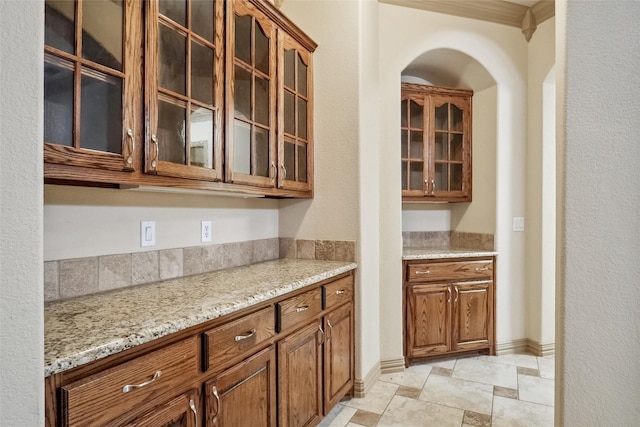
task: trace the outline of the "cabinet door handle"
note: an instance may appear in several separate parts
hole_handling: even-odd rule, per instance
[[[426,179],[424,180],[425,184],[425,195],[429,195],[429,183],[428,179]]]
[[[236,342],[250,338],[254,336],[256,332],[256,329],[254,328],[242,335],[239,335],[235,336],[235,340]]]
[[[477,272],[480,272],[489,270],[489,267],[485,267],[487,266],[481,268],[479,267],[475,268],[476,273]]]
[[[199,419],[197,411],[197,409],[193,400],[194,399],[190,399],[189,404],[189,406],[194,415],[195,419],[195,427],[198,427],[199,425]]]
[[[341,290],[337,290],[335,293],[336,295],[340,295],[345,293],[347,291],[344,289],[339,289]]]
[[[127,165],[131,165],[133,160],[133,154],[135,147],[135,142],[133,130],[129,128],[127,131],[127,140],[128,144],[129,154],[126,160]]]
[[[286,180],[287,173],[286,166],[285,168],[284,164],[281,164],[280,166],[283,172],[283,174],[282,181]]]
[[[459,290],[457,286],[455,286],[456,296],[454,302],[457,303],[459,298]]]
[[[330,335],[331,333],[332,335],[333,327],[329,319],[327,319],[327,323],[330,329]]]
[[[451,289],[452,288],[448,287],[447,286],[448,298],[447,302],[451,302]]]
[[[271,184],[274,185],[275,185],[277,172],[277,167],[275,163],[275,162],[272,161],[271,164],[271,170],[272,174],[271,179]]]
[[[321,334],[320,342],[317,344],[319,345],[324,343],[325,339],[325,334],[323,330],[321,325],[319,325],[319,331]]]
[[[157,164],[159,157],[159,145],[158,140],[155,134],[152,134],[151,137],[152,142],[155,148],[155,155],[151,163],[151,166],[154,170],[157,169]]]
[[[430,274],[430,270],[426,269],[428,270],[423,271],[419,270],[416,270],[415,273],[417,275],[421,275]]]
[[[434,196],[435,196],[435,181],[433,180],[431,180],[431,195]]]
[[[127,393],[135,389],[144,387],[152,383],[158,379],[161,375],[161,371],[159,370],[155,372],[155,373],[150,380],[144,382],[139,384],[131,385],[127,385],[123,386],[122,392]]]
[[[303,312],[309,309],[310,307],[309,305],[305,305],[305,306],[298,307],[296,308],[296,312]]]
[[[220,409],[220,397],[217,390],[216,386],[214,385],[211,390],[213,395],[214,396],[216,400],[215,411],[212,415],[212,421],[218,416]]]

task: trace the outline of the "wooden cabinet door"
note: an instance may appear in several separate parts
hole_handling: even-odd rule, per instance
[[[493,281],[483,281],[482,282],[456,283],[451,285],[454,296],[453,311],[453,335],[454,349],[459,351],[486,348],[493,343]]]
[[[45,1],[44,92],[44,163],[116,171],[134,171],[139,161],[134,141],[142,134],[142,124],[140,120],[141,89],[139,85],[139,78],[142,65],[139,52],[142,41],[140,31],[142,3],[133,1]],[[46,171],[45,178],[66,178],[66,173]],[[91,173],[84,172],[82,179],[91,180]]]
[[[448,352],[451,347],[451,288],[446,284],[408,285],[406,295],[407,301],[406,324],[407,357],[419,357]]]
[[[324,358],[324,415],[328,414],[338,401],[352,390],[354,378],[354,331],[353,304],[349,303],[327,314],[324,319],[325,331]]]
[[[316,321],[278,342],[278,375],[279,397],[278,405],[279,417],[279,427],[299,427],[317,425],[322,415],[322,346],[324,333],[320,321]]]
[[[401,102],[401,135],[402,193],[403,197],[411,196],[416,197],[430,197],[428,183],[428,160],[429,156],[427,132],[428,124],[427,114],[428,108],[428,96],[414,94],[403,94]]]
[[[275,348],[272,346],[262,351],[225,371],[205,384],[206,426],[227,427],[240,427],[244,426],[259,427],[276,427],[276,365]]]
[[[197,391],[193,390],[189,392],[172,399],[161,405],[155,408],[150,412],[135,420],[127,424],[126,427],[198,427],[201,423],[202,414],[199,410],[200,406],[200,400]]]
[[[148,123],[145,139],[145,172],[166,176],[211,181],[222,180],[222,140],[224,19],[223,2],[211,0],[191,0],[180,2],[165,2],[153,0],[146,3],[145,86],[145,112]]]

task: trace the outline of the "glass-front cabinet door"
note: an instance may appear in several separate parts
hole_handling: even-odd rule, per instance
[[[402,193],[403,201],[436,201],[463,202],[471,201],[472,192],[471,187],[471,103],[472,91],[411,84],[403,84],[401,103],[401,163]]]
[[[286,34],[279,32],[279,45],[281,49],[278,56],[282,82],[280,93],[279,124],[279,150],[278,188],[306,191],[311,190],[312,172],[312,122],[312,76],[310,72],[312,68],[312,56],[308,50]]]
[[[276,27],[264,14],[248,2],[228,1],[228,44],[229,48],[227,60],[227,109],[226,182],[266,187],[275,187],[277,171],[276,132]]]
[[[130,48],[141,41],[136,30],[140,17],[141,9],[137,2],[117,0],[45,0],[44,93],[44,162],[50,164],[58,164],[116,171],[134,171],[137,164],[135,145],[137,136],[141,131],[141,125],[136,120],[134,105],[136,97],[135,82],[137,74],[135,52]]]
[[[223,72],[224,2],[211,0],[152,0],[146,3],[145,86],[147,129],[145,140],[145,172],[161,175],[202,180],[217,181],[222,179],[222,138]]]

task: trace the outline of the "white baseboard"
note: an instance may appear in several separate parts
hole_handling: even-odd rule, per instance
[[[366,375],[363,379],[356,378],[354,381],[354,397],[359,398],[363,398],[366,394],[371,388],[381,375],[381,371],[380,362],[377,362]]]
[[[541,344],[536,341],[526,338],[497,344],[496,353],[498,355],[513,354],[530,354],[541,357],[542,356],[550,356],[555,354],[555,343]]]
[[[386,374],[391,373],[400,372],[404,371],[405,367],[405,362],[403,357],[398,359],[392,359],[384,360],[380,362],[380,369],[382,374]]]

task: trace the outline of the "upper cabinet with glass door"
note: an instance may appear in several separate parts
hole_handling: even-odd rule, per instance
[[[132,171],[139,167],[139,157],[135,148],[136,137],[141,133],[141,126],[135,112],[137,63],[134,50],[129,47],[141,41],[135,29],[140,17],[140,8],[135,2],[119,0],[45,0],[44,104],[44,157],[45,163],[115,171]]]
[[[471,127],[471,108],[472,91],[402,83],[401,115],[401,133],[402,193],[403,201],[469,202],[472,198]]]
[[[281,15],[267,1],[228,1],[227,17],[228,21],[227,81],[226,182],[271,188],[274,195],[312,197],[312,77],[311,54],[317,45]]]
[[[224,12],[222,1],[206,0],[153,0],[146,3],[146,36],[145,59],[146,111],[148,119],[145,141],[145,172],[159,175],[202,180],[217,181],[222,180],[222,136]]]

